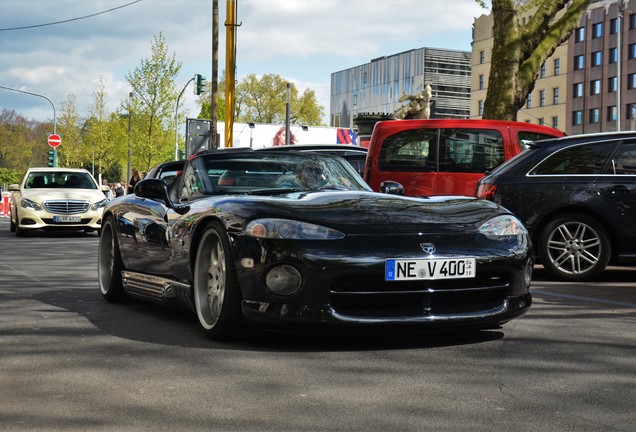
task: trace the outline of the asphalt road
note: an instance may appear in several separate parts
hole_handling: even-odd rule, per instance
[[[333,336],[260,334],[235,344],[210,341],[200,333],[194,314],[134,301],[117,305],[107,303],[100,297],[96,280],[97,237],[93,234],[37,234],[23,239],[9,233],[8,219],[0,219],[0,431],[11,431],[397,431],[636,431],[636,268],[612,268],[599,283],[564,284],[548,281],[539,267],[533,285],[535,302],[529,313],[497,330],[459,334],[392,336]]]

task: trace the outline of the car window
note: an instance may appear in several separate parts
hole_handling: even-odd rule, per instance
[[[611,164],[608,165],[606,172],[607,174],[630,175],[636,175],[636,143],[629,143],[621,145],[612,159]]]
[[[271,154],[261,153],[257,154],[238,154],[223,158],[204,158],[204,165],[207,175],[203,182],[203,194],[239,194],[292,189],[303,190],[313,190],[323,188],[331,188],[353,190],[369,190],[368,186],[348,162],[340,157],[311,154],[298,154],[276,153],[275,157]]]
[[[58,188],[85,189],[97,189],[97,185],[93,180],[88,173],[82,172],[56,171],[33,171],[28,174],[25,184],[25,189],[38,188],[45,188],[49,189]]]
[[[437,163],[437,143],[438,129],[432,129],[420,130],[419,129],[402,131],[386,138],[383,143],[378,159],[378,167],[382,170],[415,171],[435,171]]]
[[[440,164],[439,171],[450,172],[462,172],[481,173],[490,170],[504,162],[503,138],[500,132],[495,130],[475,129],[462,129],[443,129],[440,135]]]
[[[601,173],[604,166],[615,146],[610,143],[605,142],[585,145],[578,145],[563,149],[553,154],[542,162],[529,173],[532,175],[547,175],[556,174],[560,175],[569,174],[597,174]]]
[[[555,137],[552,135],[548,135],[540,133],[527,131],[519,131],[517,135],[517,139],[520,144],[522,150],[527,149],[532,142],[547,139],[551,139]]]

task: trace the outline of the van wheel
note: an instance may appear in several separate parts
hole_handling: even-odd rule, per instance
[[[553,220],[547,224],[540,234],[537,247],[539,256],[544,267],[547,271],[561,280],[572,281],[582,281],[589,280],[603,272],[609,261],[611,254],[611,246],[607,232],[598,221],[585,215],[565,214]]]

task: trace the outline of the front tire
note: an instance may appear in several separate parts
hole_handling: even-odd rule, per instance
[[[107,301],[116,302],[123,300],[126,296],[124,291],[121,272],[123,267],[117,240],[114,220],[109,217],[104,223],[99,241],[98,256],[98,275],[100,292]]]
[[[584,215],[570,214],[565,214],[548,223],[542,231],[538,240],[538,254],[545,269],[550,273],[560,279],[573,282],[590,280],[604,271],[611,257],[611,247],[608,234],[601,224],[593,218]]]
[[[205,229],[199,244],[195,261],[194,274],[193,293],[196,312],[200,325],[210,338],[221,340],[234,338],[243,333],[245,326],[241,312],[241,304],[242,298],[229,242],[225,231],[220,224],[211,221]]]

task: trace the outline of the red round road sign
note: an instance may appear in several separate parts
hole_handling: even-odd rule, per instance
[[[48,143],[51,147],[55,148],[59,146],[61,143],[61,137],[57,134],[50,134],[48,138]]]

